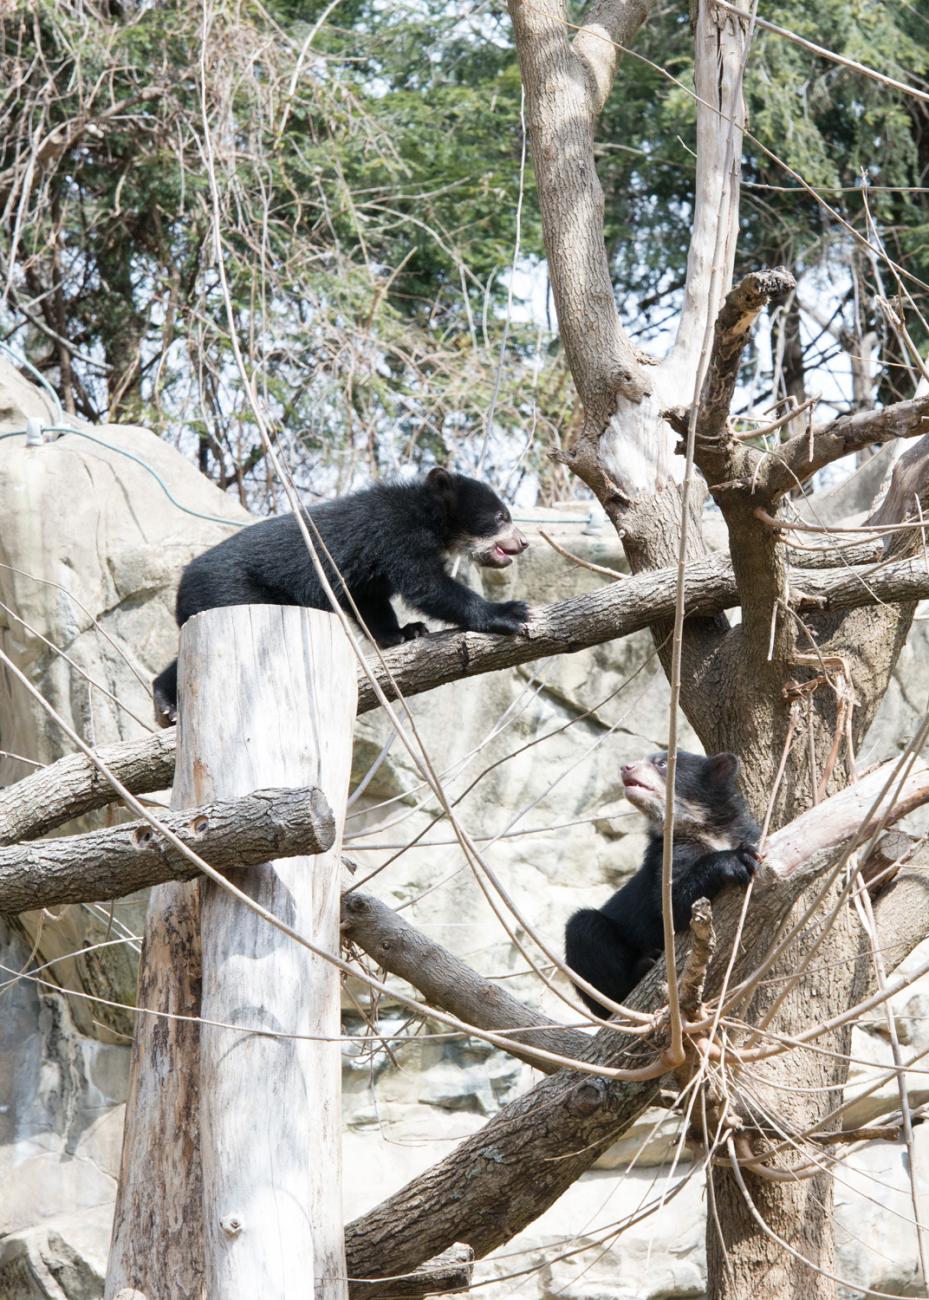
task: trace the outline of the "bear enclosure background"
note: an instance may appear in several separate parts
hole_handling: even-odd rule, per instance
[[[453,800],[477,777],[486,784],[456,820],[381,723],[360,731],[354,775],[363,869],[384,868],[371,889],[421,920],[458,915],[477,878],[520,893],[480,961],[488,974],[519,974],[516,1024],[582,1019],[558,975],[559,923],[574,904],[558,875],[558,846],[576,834],[599,855],[584,884],[598,899],[637,856],[635,839],[616,841],[616,734],[653,747],[679,735],[742,757],[747,796],[772,833],[849,785],[868,762],[920,751],[926,727],[907,643],[918,601],[929,593],[922,529],[926,486],[925,131],[929,14],[922,5],[784,5],[772,19],[719,2],[694,8],[603,1],[582,12],[519,0],[502,9],[382,8],[345,2],[326,6],[14,5],[3,17],[2,209],[5,343],[51,385],[58,408],[8,380],[10,434],[35,414],[44,425],[97,431],[104,443],[88,473],[99,500],[89,611],[101,624],[119,606],[118,639],[145,680],[170,638],[170,582],[210,518],[286,508],[288,484],[311,500],[411,466],[445,461],[488,478],[561,547],[634,576],[579,575],[560,551],[546,559],[564,602],[542,583],[528,640],[512,646],[464,636],[392,652],[389,663],[410,695],[472,673],[524,663],[523,677],[487,678],[472,746],[445,779]],[[807,863],[746,913],[717,908],[719,952],[706,995],[730,988],[718,1017],[688,1005],[698,1065],[677,1080],[686,1125],[670,1123],[672,1167],[650,1213],[674,1221],[674,1193],[708,1170],[707,1272],[675,1280],[718,1297],[758,1293],[834,1295],[838,1285],[925,1289],[915,1167],[920,1066],[898,1073],[920,1015],[883,1021],[891,1068],[866,1074],[892,1096],[889,1137],[913,1181],[906,1266],[881,1267],[835,1240],[833,1201],[860,1172],[833,1133],[870,1136],[844,1092],[850,1059],[871,1059],[851,1023],[881,1018],[888,987],[905,1003],[919,962],[894,970],[929,930],[916,838],[887,857],[918,864],[873,904],[854,875],[866,852]],[[480,1129],[453,1125],[463,1143],[431,1171],[406,1169],[346,1232],[351,1277],[408,1271],[463,1240],[480,1258],[532,1223],[638,1119],[659,1083],[621,1076],[642,1065],[641,1024],[634,1014],[592,1042],[562,1030],[558,1054],[589,1053],[602,1078],[562,1070],[528,1091],[494,1052]],[[83,618],[38,601],[36,577],[73,591],[65,538],[43,551],[21,517],[22,437],[2,442],[8,495],[4,643],[4,760],[11,780],[67,749],[57,729],[23,706],[19,666],[92,743],[137,735],[146,724],[144,693],[96,649],[115,710],[35,637],[37,628],[64,652]],[[50,980],[106,997],[108,980],[125,985],[138,928],[114,936],[104,908],[92,940],[37,912],[10,924],[22,958],[55,962]],[[188,458],[230,501],[188,477],[175,495],[194,516],[141,525],[129,556],[104,481],[127,451],[149,466],[144,509],[180,468],[125,423],[143,423]],[[584,1274],[609,1247],[605,1295],[623,1292],[625,1218],[587,1241],[581,1214],[568,1241],[546,1238],[529,1264],[495,1263],[513,1286],[585,1286]],[[649,707],[649,728],[619,720],[649,649],[625,671],[610,640],[648,625],[671,686],[671,709]],[[564,731],[595,739],[598,756],[563,808],[543,742]],[[347,1009],[365,1069],[383,1077],[395,1068],[368,993],[348,983]],[[80,1031],[106,1047],[132,1031],[132,1012],[74,1012],[45,992],[44,1014],[85,1016]],[[4,1266],[39,1277],[47,1249],[14,1214]],[[395,1031],[423,1054],[425,1087],[444,1088],[431,1019]],[[582,688],[548,657],[591,644],[603,694]],[[491,1030],[460,988],[412,981],[430,1004]],[[537,808],[539,841],[514,860],[495,841]],[[386,966],[383,933],[358,904],[347,935]],[[498,767],[536,744],[531,793],[501,779]],[[468,835],[457,860],[425,865],[411,845]],[[683,1178],[677,1137],[696,1121],[703,1145]],[[639,1014],[666,1004],[655,973],[630,1002]],[[101,986],[86,944],[122,947]],[[547,882],[543,929],[533,908],[530,867]],[[582,532],[592,508],[624,548]],[[61,513],[49,479],[26,499]],[[672,983],[668,1051],[682,1039]],[[724,971],[737,927],[745,963]],[[591,1253],[571,1272],[577,1234]],[[780,1049],[828,1024],[810,1046]]]

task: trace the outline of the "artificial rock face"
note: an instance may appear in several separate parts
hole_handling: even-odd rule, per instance
[[[179,511],[153,476],[123,452],[145,460],[179,502],[201,513],[241,520],[246,513],[195,472],[179,453],[144,429],[76,424],[110,447],[72,435],[31,448],[23,437],[2,437],[34,417],[47,424],[60,423],[48,400],[0,359],[0,647],[87,744],[105,744],[146,734],[153,726],[148,682],[157,663],[175,652],[173,602],[177,568],[229,530]],[[43,985],[22,983],[6,993],[0,1024],[0,1185],[14,1192],[0,1198],[0,1299],[53,1296],[81,1300],[99,1295],[112,1214],[132,1027],[132,1013],[55,993]],[[35,946],[35,962],[54,962],[42,976],[68,989],[130,1004],[134,1001],[138,944],[119,941],[141,933],[145,898],[134,896],[102,909],[82,905],[22,916],[13,926],[0,919],[0,964],[21,970]],[[29,762],[47,763],[76,747],[6,667],[0,668],[0,785],[7,785],[34,770]]]
[[[173,504],[167,493],[192,511],[232,520],[247,519],[247,514],[194,471],[178,452],[141,427],[76,425],[98,441],[69,434],[34,448],[22,437],[2,437],[33,416],[48,424],[61,423],[44,394],[26,384],[6,361],[0,364],[0,646],[86,744],[99,745],[140,736],[154,727],[149,686],[153,666],[173,652],[177,640],[172,608],[177,571],[192,555],[228,533],[229,528],[194,517]],[[76,748],[61,728],[4,666],[0,665],[0,782],[7,785],[33,770],[27,761],[46,763]],[[116,945],[85,958],[67,959],[55,969],[56,978],[119,1001],[132,1002],[136,986],[132,950]],[[60,958],[104,937],[86,909],[66,908],[60,919],[26,917],[23,925],[45,959]],[[131,1032],[130,1019],[73,1000],[74,1022],[91,1032],[95,1018]],[[139,926],[139,901],[116,904],[115,921]]]
[[[182,565],[229,531],[177,509],[153,475],[123,453],[128,451],[154,469],[177,502],[199,513],[239,520],[248,517],[172,448],[141,428],[87,427],[110,448],[73,436],[31,449],[20,436],[0,441],[0,645],[86,742],[102,744],[140,735],[154,724],[147,683],[176,652],[175,585]],[[445,687],[411,701],[418,727],[454,798],[486,767],[549,732],[551,737],[496,766],[458,806],[466,827],[482,837],[507,832],[487,853],[527,920],[557,946],[572,910],[602,903],[642,859],[644,820],[619,796],[618,767],[660,747],[667,735],[667,695],[648,634]],[[5,993],[0,1023],[0,1187],[16,1190],[0,1200],[0,1300],[92,1300],[101,1294],[119,1153],[133,1015],[23,981]],[[533,1071],[485,1045],[415,1037],[389,1060],[344,1051],[345,1216],[361,1213],[438,1159],[531,1081]],[[538,1003],[538,988],[497,923],[442,823],[370,886],[389,903],[412,902],[404,916],[486,974],[515,975],[505,987]],[[662,1215],[624,1233],[613,1252],[597,1247],[521,1280],[520,1297],[697,1295],[703,1287],[702,1201],[696,1181]],[[72,906],[0,926],[0,966],[19,971],[37,943],[36,960],[56,962],[44,976],[61,987],[131,1004],[145,901],[138,896],[98,908]],[[528,1250],[515,1267],[543,1257],[563,1235],[622,1218],[666,1171],[680,1132],[667,1116],[645,1115],[599,1165],[509,1248]],[[383,861],[428,823],[433,811],[403,745],[394,741],[348,818],[346,850],[363,871]],[[606,579],[571,565],[533,534],[531,549],[509,570],[467,574],[489,600],[525,599],[538,605],[600,587]],[[0,668],[0,749],[44,764],[74,747],[13,677]],[[905,1224],[842,1188],[838,1212],[867,1240],[872,1216],[881,1216],[882,1256],[895,1264],[886,1276],[849,1257],[852,1275],[878,1289],[897,1290],[914,1246]],[[878,720],[878,755],[911,731],[915,705],[929,690],[929,658],[918,623]],[[613,532],[585,533],[581,508],[546,513],[546,526],[566,548],[600,564],[623,565]],[[0,433],[23,427],[27,416],[58,422],[43,395],[0,360]],[[375,710],[357,721],[354,782],[364,776],[389,739],[388,723]],[[887,1058],[884,1040],[859,1033],[856,1056]],[[0,784],[10,783],[31,769],[18,760],[0,756]],[[646,1152],[629,1178],[619,1175],[643,1141]],[[902,1168],[882,1168],[881,1176],[905,1189]],[[512,1293],[512,1282],[485,1288],[489,1300]],[[545,1006],[562,1017],[565,1006],[549,996]],[[71,665],[50,649],[41,636],[69,654]],[[346,998],[347,1028],[358,1023]],[[504,1272],[514,1260],[480,1268]],[[687,730],[681,744],[697,747]]]

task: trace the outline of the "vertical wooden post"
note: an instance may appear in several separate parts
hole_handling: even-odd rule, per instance
[[[199,1026],[193,1018],[200,1014],[199,882],[171,882],[152,889],[148,905],[136,1004],[163,1014],[136,1017],[118,1188],[104,1300],[118,1300],[122,1290],[137,1292],[147,1300],[202,1300],[203,1254],[200,1227],[202,1196],[199,1145]],[[193,797],[181,782],[175,782],[171,807],[193,806]]]
[[[106,1295],[133,1285],[150,1300],[186,1296],[233,1300],[266,1296],[343,1300],[347,1296],[342,1228],[340,1133],[340,1051],[338,1042],[309,1041],[339,1035],[339,977],[334,970],[208,880],[201,882],[202,1018],[198,1046],[161,1069],[155,1088],[148,1072],[159,1056],[156,1040],[165,1022],[150,1032],[140,1023],[134,1096],[130,1097],[114,1248]],[[233,873],[237,886],[326,951],[339,951],[339,862],[356,702],[355,667],[348,643],[335,616],[295,607],[240,606],[210,611],[184,625],[180,663],[181,710],[174,806],[236,796],[262,786],[316,784],[324,790],[337,821],[334,848],[318,857],[288,859]],[[202,1178],[202,1204],[193,1209],[189,1179],[180,1205],[171,1204],[178,1181],[161,1181],[166,1139],[173,1168],[182,1150]],[[189,1101],[199,1093],[199,1129]],[[160,906],[152,919],[159,928],[168,920]]]
[[[340,854],[357,698],[355,664],[344,633],[334,615],[295,607],[242,606],[210,611],[188,624],[179,684],[182,705],[180,749],[194,758],[197,801],[243,794],[259,786],[315,784],[324,790],[336,816],[337,836],[332,850],[314,858],[292,858],[235,873],[235,882],[253,898],[328,952],[339,951]],[[339,1300],[347,1295],[341,1197],[340,1043],[260,1036],[207,1024],[201,1027],[200,1114],[204,1204],[205,1289],[209,1300],[304,1299]],[[201,885],[202,1018],[285,1033],[339,1037],[339,972],[269,925],[210,880]]]

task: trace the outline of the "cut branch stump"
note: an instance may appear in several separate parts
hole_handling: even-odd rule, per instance
[[[146,821],[140,820],[86,833],[0,847],[0,915],[73,902],[107,900],[171,880],[194,879],[201,872]],[[270,858],[323,853],[335,842],[335,824],[326,798],[318,788],[256,790],[243,797],[159,817],[159,821],[212,866],[224,870],[258,865]]]

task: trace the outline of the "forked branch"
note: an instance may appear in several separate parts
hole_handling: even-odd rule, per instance
[[[657,1095],[661,1081],[609,1081],[562,1069],[504,1108],[477,1133],[466,1139],[455,1151],[345,1230],[350,1274],[359,1278],[406,1271],[463,1237],[480,1257],[501,1245],[541,1214],[614,1142]],[[741,934],[740,950],[749,957],[766,952],[772,932],[804,890],[815,883],[824,865],[824,844],[819,841],[804,862],[775,883],[757,884]],[[705,996],[716,995],[741,918],[743,895],[730,889],[718,899],[712,911],[719,947],[708,974]],[[593,1038],[587,1058],[610,1066],[640,1064],[659,1046],[606,1026]],[[819,806],[827,812],[829,844],[846,839],[855,832],[860,815],[860,795],[844,790]],[[643,1012],[661,1007],[661,970],[654,967],[628,999],[629,1005]],[[771,836],[768,849],[769,862],[792,861],[804,850],[784,830]],[[929,889],[905,931],[911,948],[929,929]],[[922,802],[929,802],[929,765],[919,762],[910,774]],[[910,799],[887,810],[888,825],[910,805]],[[872,776],[874,783],[883,784],[894,765],[889,763]],[[900,945],[891,956],[895,965],[906,955]]]

